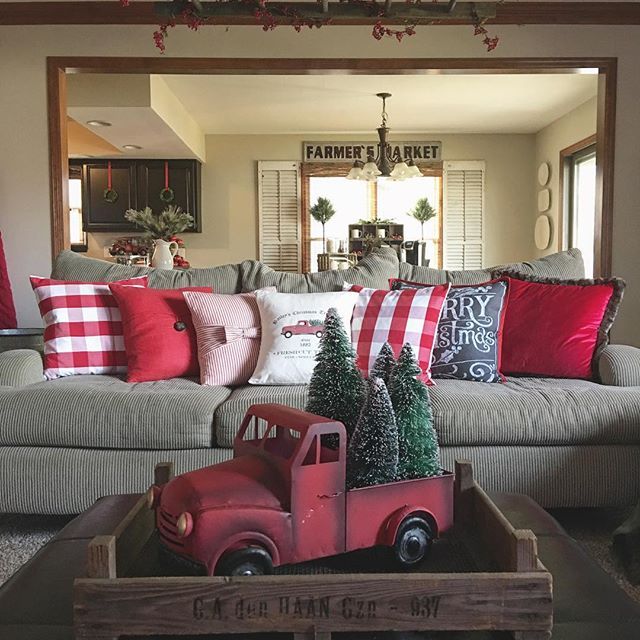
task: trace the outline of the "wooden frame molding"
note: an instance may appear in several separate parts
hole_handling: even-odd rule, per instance
[[[132,2],[128,8],[121,7],[113,0],[92,2],[81,1],[73,2],[0,2],[0,24],[13,25],[110,25],[157,25],[164,18],[155,12],[153,2]],[[491,24],[502,25],[636,25],[640,24],[640,2],[521,2],[507,1],[496,6],[496,16],[487,21]],[[241,15],[228,15],[210,19],[210,25],[257,25],[255,18]],[[336,26],[373,24],[378,18],[355,17],[346,18],[334,17],[331,24]],[[446,20],[433,20],[434,25],[468,24],[468,21]],[[403,23],[396,18],[390,17],[382,20],[387,24]],[[179,17],[177,23],[185,22]]]
[[[617,58],[578,57],[566,58],[378,58],[293,59],[231,58],[90,57],[47,57],[47,84],[51,193],[52,257],[68,246],[67,193],[68,172],[66,94],[65,73],[215,74],[244,75],[371,74],[420,74],[472,72],[477,73],[579,73],[585,68],[598,69],[596,223],[601,239],[595,258],[595,274],[603,277],[610,276],[612,246],[616,84]]]

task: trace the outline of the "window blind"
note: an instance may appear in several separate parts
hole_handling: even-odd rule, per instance
[[[444,162],[444,179],[443,192],[444,206],[443,229],[443,261],[445,270],[482,269],[484,260],[484,174],[485,166],[483,161]]]
[[[259,161],[258,166],[259,251],[259,259],[274,269],[282,271],[301,272],[300,172],[299,163],[294,161],[279,162],[275,161]]]

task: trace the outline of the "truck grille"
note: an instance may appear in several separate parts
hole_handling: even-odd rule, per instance
[[[160,535],[163,541],[171,547],[176,547],[180,549],[184,547],[184,543],[178,534],[176,525],[178,517],[171,514],[161,508],[159,508],[157,512],[157,524]]]

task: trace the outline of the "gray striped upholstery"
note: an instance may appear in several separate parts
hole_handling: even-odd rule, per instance
[[[530,446],[541,445],[640,444],[640,389],[610,387],[583,380],[540,378],[509,378],[505,384],[488,384],[458,380],[437,380],[436,386],[430,388],[436,429],[442,446],[463,445],[503,446],[520,445]]]
[[[468,381],[440,379],[430,390],[436,429],[442,446],[477,445],[491,446],[536,445],[640,444],[640,390],[609,387],[582,380],[531,378],[511,378],[504,384],[486,384]],[[231,447],[235,433],[244,414],[251,404],[263,402],[278,402],[303,409],[307,396],[307,388],[303,386],[262,386],[237,388],[216,413],[216,435],[218,446]]]
[[[632,346],[622,345],[607,345],[602,352],[599,361],[599,373],[603,384],[624,387],[640,386],[640,349]]]
[[[279,292],[288,293],[311,293],[341,290],[344,282],[375,288],[389,289],[389,279],[398,277],[399,269],[399,263],[397,254],[392,248],[382,247],[361,260],[357,266],[344,270],[335,270],[313,273],[301,274],[275,271],[263,263],[255,261],[246,261],[241,264],[242,278],[242,291],[251,291],[269,286],[276,286]]]
[[[216,412],[216,440],[219,447],[233,447],[233,440],[242,419],[250,406],[257,403],[281,403],[295,408],[304,409],[308,394],[307,385],[294,385],[284,386],[250,386],[240,387],[234,390],[229,398]]]
[[[96,450],[30,447],[0,447],[0,512],[54,514],[80,513],[103,495],[144,491],[152,481],[154,467],[157,462],[174,461],[177,473],[219,462],[232,456],[232,449],[211,449],[148,451]],[[474,465],[474,475],[487,490],[526,493],[545,507],[625,506],[635,503],[640,492],[640,447],[624,445],[566,447],[560,446],[442,447],[443,466],[452,470],[455,459],[470,459]]]
[[[32,447],[0,447],[0,512],[9,513],[66,514],[79,513],[90,506],[98,497],[119,493],[144,492],[153,481],[153,472],[156,462],[174,461],[176,474],[223,461],[233,456],[231,450],[215,448],[184,450],[108,450]]]
[[[210,447],[214,440],[213,424],[215,410],[232,392],[225,387],[204,387],[190,379],[178,379],[156,382],[129,384],[115,377],[95,375],[67,377],[15,389],[0,389],[0,445],[21,446],[60,446],[109,449],[183,449]]]
[[[449,271],[401,263],[399,267],[399,277],[404,280],[433,285],[449,282],[454,285],[470,285],[483,283],[491,279],[496,271],[511,270],[540,277],[567,279],[579,279],[584,277],[584,264],[581,252],[577,249],[569,249],[569,250],[549,255],[539,259],[478,270],[458,271]]]
[[[35,350],[25,349],[17,349],[0,353],[0,386],[17,387],[34,384],[43,380],[43,363],[41,354]]]
[[[63,280],[97,281],[108,282],[149,274],[149,287],[166,289],[199,286],[210,286],[216,293],[230,294],[239,292],[240,286],[240,264],[231,264],[207,268],[194,268],[187,270],[158,270],[151,268],[120,265],[106,261],[85,257],[71,251],[66,250],[61,252],[55,260],[52,273],[53,278]]]
[[[600,445],[596,446],[563,446],[443,447],[441,451],[444,466],[452,470],[454,459],[468,459],[472,461],[475,475],[482,487],[490,491],[503,491],[527,494],[546,508],[559,507],[602,507],[625,506],[637,503],[640,492],[640,447],[625,445]]]

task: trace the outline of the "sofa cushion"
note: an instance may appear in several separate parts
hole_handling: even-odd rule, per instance
[[[399,264],[399,279],[426,284],[442,284],[448,282],[454,285],[470,285],[481,284],[492,279],[495,272],[506,270],[515,271],[524,274],[548,278],[579,279],[584,277],[584,264],[581,252],[573,248],[566,251],[553,254],[534,260],[477,270],[450,271],[402,263]]]
[[[52,277],[61,280],[79,280],[109,282],[149,274],[149,287],[164,289],[169,289],[193,287],[211,287],[215,293],[237,293],[240,289],[240,264],[230,264],[207,268],[193,268],[186,270],[157,270],[152,268],[121,265],[102,260],[84,257],[66,249],[57,256],[53,266]]]
[[[210,447],[214,440],[213,427],[215,410],[232,393],[227,387],[203,387],[193,380],[181,378],[157,382],[130,384],[116,377],[96,375],[87,375],[62,378],[14,389],[0,388],[0,445],[74,447],[109,449],[184,449]]]
[[[343,283],[346,282],[367,287],[389,289],[389,278],[398,278],[399,262],[397,254],[392,248],[384,247],[376,250],[359,262],[357,266],[346,269],[303,274],[276,271],[259,261],[245,261],[240,265],[242,274],[242,291],[247,292],[270,286],[276,286],[278,291],[282,293],[310,293],[336,291],[342,290]]]
[[[277,386],[251,386],[239,387],[233,391],[227,401],[220,406],[216,413],[216,443],[222,447],[232,447],[235,435],[246,412],[251,405],[258,403],[279,403],[300,409],[304,409],[308,395],[308,385],[279,385]]]
[[[458,380],[438,380],[436,386],[430,389],[436,428],[442,446],[465,445],[531,445],[640,444],[640,388],[610,387],[583,380],[544,378],[510,378],[503,384],[490,385]]]

